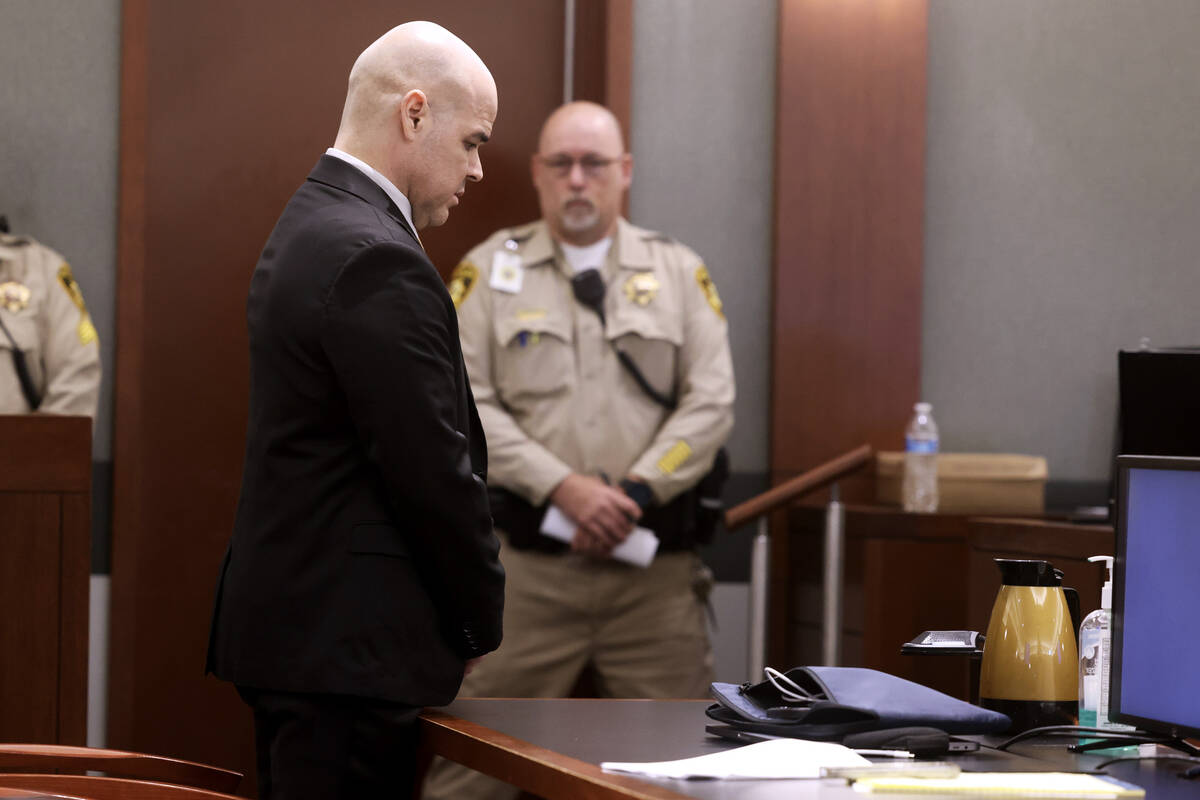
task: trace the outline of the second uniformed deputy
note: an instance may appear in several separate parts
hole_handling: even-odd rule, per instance
[[[0,234],[0,414],[39,412],[96,417],[101,371],[97,334],[69,266],[59,254],[28,237]]]
[[[458,309],[464,356],[489,446],[489,488],[507,576],[503,644],[464,681],[462,696],[566,697],[589,664],[606,697],[706,697],[713,669],[704,611],[709,576],[694,548],[706,533],[694,489],[709,474],[733,424],[734,385],[726,323],[719,298],[705,266],[691,249],[665,236],[633,226],[618,215],[633,169],[614,116],[602,106],[579,102],[559,108],[545,123],[531,168],[544,219],[497,233],[469,253],[453,274],[449,289]],[[431,772],[426,798],[511,797],[510,788],[464,768],[441,763]],[[659,540],[657,554],[645,568],[611,557],[636,524],[653,530]],[[574,529],[568,544],[541,532],[548,507],[557,506]]]

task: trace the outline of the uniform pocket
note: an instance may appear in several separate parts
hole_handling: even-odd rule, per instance
[[[562,392],[570,386],[573,377],[574,367],[569,321],[563,316],[546,314],[540,316],[515,314],[498,316],[495,322],[496,348],[493,371],[495,387],[506,404],[520,407],[522,399],[533,399]]]
[[[407,545],[398,529],[392,525],[384,523],[365,523],[354,526],[351,532],[349,549],[351,553],[381,555],[408,558],[410,554]]]
[[[652,388],[661,394],[669,397],[675,393],[677,352],[677,347],[671,342],[665,339],[644,337],[636,333],[629,333],[616,339],[614,343],[617,348],[627,353]]]
[[[654,389],[665,396],[673,395],[675,391],[678,349],[682,345],[681,316],[673,311],[665,297],[659,297],[655,303],[645,306],[622,302],[608,326],[607,335],[616,347],[627,353],[642,374]]]

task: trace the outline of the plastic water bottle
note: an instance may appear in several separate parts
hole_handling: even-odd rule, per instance
[[[925,512],[935,512],[938,506],[937,457],[939,446],[938,430],[933,418],[931,404],[922,402],[914,405],[914,414],[906,428],[906,445],[902,489],[903,506],[906,511]]]

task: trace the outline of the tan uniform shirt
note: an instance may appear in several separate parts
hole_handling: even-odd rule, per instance
[[[683,244],[620,220],[606,263],[599,265],[606,284],[604,330],[597,314],[574,300],[570,279],[573,273],[543,222],[500,231],[470,252],[454,271],[449,288],[457,306],[464,357],[488,443],[489,482],[508,488],[538,506],[570,472],[606,476],[614,483],[630,473],[646,481],[661,504],[693,486],[710,469],[714,455],[729,435],[733,422],[734,382],[726,323],[715,288],[698,256]],[[663,395],[676,394],[678,406],[672,413],[649,398],[621,365],[610,342],[627,351],[652,386]]]
[[[34,385],[41,396],[40,412],[74,415],[96,416],[101,372],[97,334],[69,266],[59,254],[29,238],[0,234],[0,318],[25,358]],[[22,391],[12,358],[12,342],[0,330],[0,414],[28,413],[31,409]]]

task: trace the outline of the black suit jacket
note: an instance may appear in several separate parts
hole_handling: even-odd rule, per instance
[[[486,446],[461,355],[455,310],[441,279],[401,215],[379,186],[349,164],[326,154],[290,200],[264,248],[253,275],[247,309],[251,368],[249,420],[242,487],[235,527],[218,585],[207,667],[219,677],[244,686],[285,691],[351,694],[416,705],[449,703],[459,688],[465,659],[494,650],[500,642],[504,579],[486,497]]]

